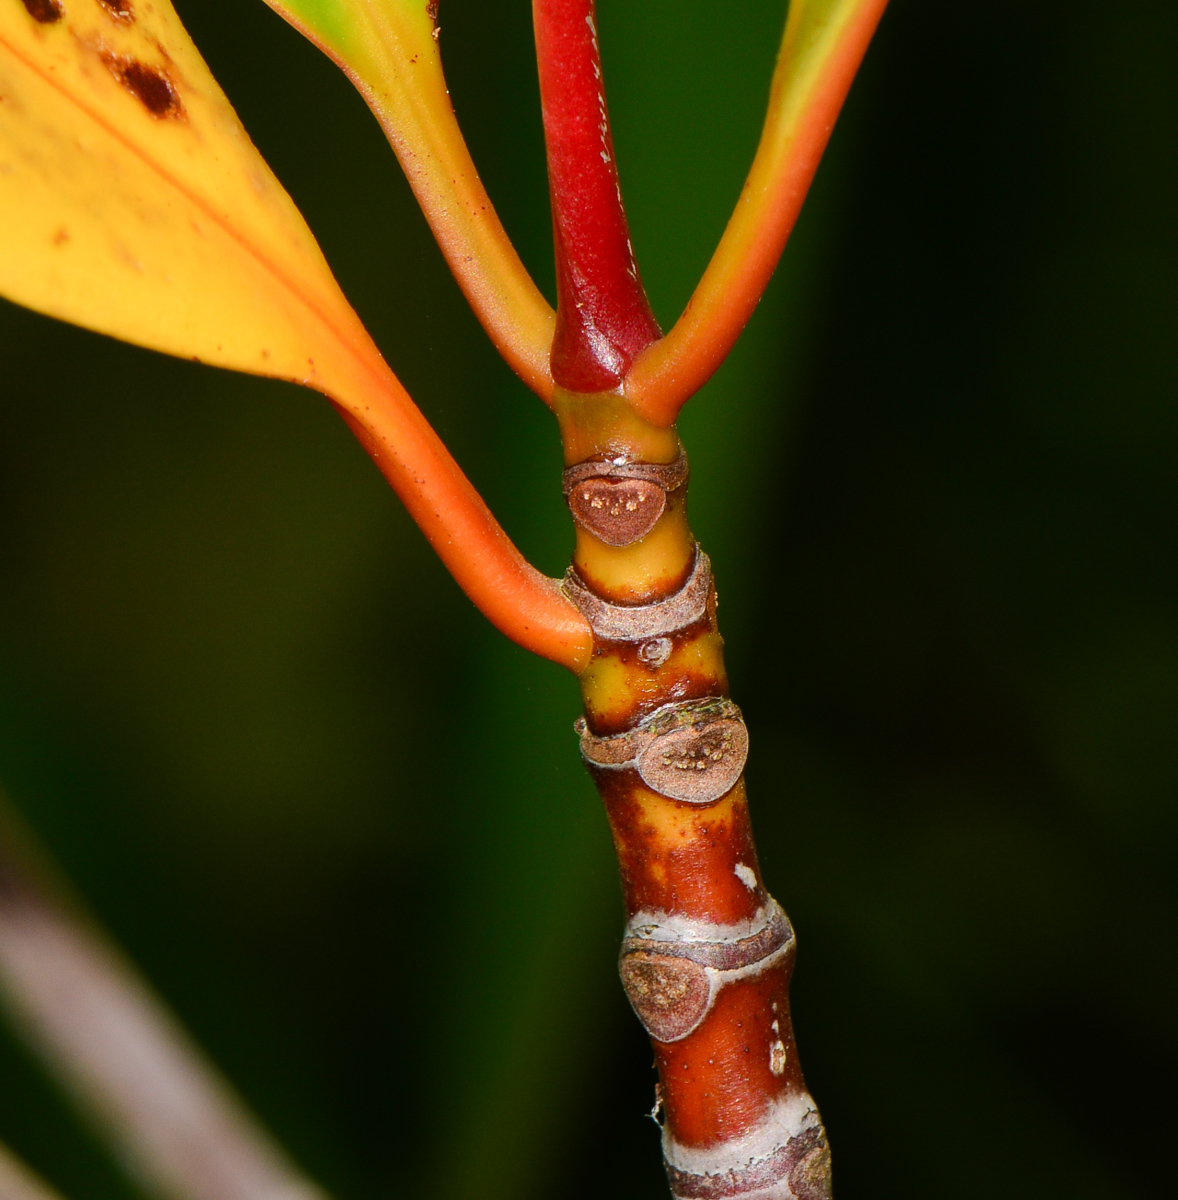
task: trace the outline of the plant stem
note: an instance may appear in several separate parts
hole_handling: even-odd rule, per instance
[[[577,672],[587,660],[592,637],[582,617],[561,595],[557,584],[527,563],[430,425],[387,367],[379,378],[380,390],[373,388],[367,405],[334,406],[388,481],[459,586],[490,622],[523,647]]]
[[[682,315],[666,336],[639,356],[625,382],[626,397],[647,420],[664,426],[673,423],[682,405],[703,386],[727,356],[756,307],[792,231],[844,101],[888,0],[836,0],[832,3],[792,0],[771,88],[767,114],[755,159],[722,239]]]
[[[59,1195],[14,1156],[4,1145],[0,1143],[0,1200],[60,1200]]]
[[[103,938],[37,882],[7,818],[0,821],[0,998],[21,1030],[82,1109],[109,1136],[122,1158],[153,1193],[170,1200],[324,1200],[323,1193],[292,1166],[151,990]],[[0,1168],[0,1198],[5,1196]]]
[[[580,748],[604,801],[619,861],[628,921],[621,962],[622,979],[634,1009],[651,1035],[660,1077],[664,1156],[675,1197],[754,1196],[759,1200],[820,1200],[829,1195],[829,1153],[818,1112],[806,1091],[793,1038],[787,989],[795,952],[792,928],[761,882],[742,776],[748,733],[729,696],[709,563],[691,535],[686,512],[686,463],[674,431],[646,424],[616,395],[572,395],[557,388],[554,399],[566,446],[566,493],[578,527],[574,562],[564,587],[594,628],[594,656],[580,676],[585,709]],[[620,534],[644,508],[657,516],[651,527],[627,542]]]
[[[557,320],[550,361],[554,383],[572,392],[591,393],[618,388],[635,357],[660,336],[640,279],[624,213],[605,96],[593,0],[534,0],[533,9],[554,229],[558,297]]]
[[[521,263],[484,188],[456,120],[442,68],[437,25],[437,4],[417,3],[355,4],[340,21],[338,5],[310,7],[290,0],[266,0],[272,8],[345,69],[384,129],[444,256],[471,307],[507,364],[547,403],[552,387],[548,360],[555,315]]]
[[[637,352],[657,353],[657,332],[633,262],[609,133],[591,0],[536,0],[534,8],[555,230],[559,304],[552,358],[553,408],[560,424],[566,465],[564,490],[578,533],[565,591],[593,628],[593,656],[579,675],[586,712],[578,726],[582,753],[604,801],[619,862],[628,917],[620,970],[632,1006],[652,1038],[660,1079],[664,1159],[676,1198],[756,1196],[757,1200],[820,1200],[829,1195],[829,1152],[818,1113],[805,1088],[793,1039],[787,990],[795,952],[792,928],[761,882],[742,777],[749,737],[738,709],[729,701],[710,565],[691,534],[686,513],[687,461],[670,417],[652,422],[630,401],[627,374]]]

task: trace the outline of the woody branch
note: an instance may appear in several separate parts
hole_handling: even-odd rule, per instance
[[[740,1197],[761,1200],[817,1200],[829,1196],[829,1151],[817,1110],[806,1092],[793,1039],[788,996],[795,946],[791,924],[761,883],[743,778],[749,736],[739,710],[729,698],[709,560],[693,539],[686,514],[687,460],[674,428],[651,424],[630,406],[623,392],[633,359],[658,336],[630,249],[606,112],[595,13],[589,0],[536,0],[534,8],[557,253],[559,304],[551,367],[565,454],[564,492],[576,526],[576,547],[564,590],[593,628],[593,655],[580,677],[586,713],[578,725],[582,755],[602,795],[618,856],[628,918],[620,963],[623,985],[653,1044],[660,1078],[664,1155],[673,1195],[681,1199]]]

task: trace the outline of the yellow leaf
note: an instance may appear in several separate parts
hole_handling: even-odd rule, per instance
[[[338,287],[297,209],[257,152],[167,0],[0,0],[0,293],[37,310],[143,345],[219,365],[306,382],[340,396],[355,395],[358,377],[382,368],[378,355]]]
[[[215,364],[301,382],[327,393],[338,405],[459,584],[493,623],[530,649],[578,670],[588,658],[592,640],[586,621],[558,590],[523,559],[385,363],[340,290],[300,214],[263,161],[166,0],[0,0],[0,294],[44,312],[141,345]]]

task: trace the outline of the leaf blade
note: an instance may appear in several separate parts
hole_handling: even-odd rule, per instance
[[[324,340],[308,327],[326,324],[351,341],[363,332],[296,208],[258,154],[168,4],[156,2],[129,27],[108,17],[99,3],[45,26],[27,17],[19,0],[0,0],[0,291],[19,303],[139,344],[237,369],[305,381],[316,374],[304,346]],[[163,116],[156,114],[122,78],[131,67],[139,71],[139,92],[155,87],[169,104]]]
[[[300,382],[334,399],[460,586],[496,626],[529,649],[576,669],[588,657],[589,629],[580,613],[522,558],[386,364],[340,290],[301,215],[252,144],[167,0],[146,0],[130,19],[116,14],[140,0],[0,0],[0,293],[37,310],[144,346],[217,365]],[[44,5],[53,19],[38,19]]]

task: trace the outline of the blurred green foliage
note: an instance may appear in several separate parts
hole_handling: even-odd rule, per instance
[[[801,930],[795,1017],[810,1083],[828,1118],[840,1197],[1148,1199],[1173,1194],[1178,764],[1178,9],[1163,0],[962,6],[894,0],[780,272],[738,351],[682,421],[693,464],[693,524],[717,565],[735,694],[752,724],[751,790],[766,878]],[[342,1200],[380,1195],[449,1200],[663,1197],[648,1052],[613,972],[622,909],[605,824],[576,754],[574,681],[501,640],[459,594],[343,426],[314,394],[170,361],[4,306],[0,311],[0,780],[102,918],[298,1159]],[[374,122],[338,71],[260,4],[181,0],[180,12],[263,152],[303,209],[350,296],[401,377],[532,561],[557,575],[571,548],[554,423],[495,358],[448,277]],[[726,7],[699,0],[601,1],[600,27],[634,239],[659,318],[670,323],[707,259],[751,156],[782,18],[781,0]],[[526,0],[444,0],[441,37],[456,105],[493,198],[542,286],[552,277],[542,144]],[[0,1133],[70,1197],[127,1200],[137,1194],[8,1033],[0,1036]]]

